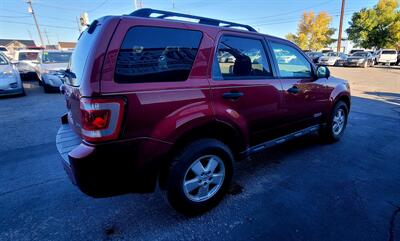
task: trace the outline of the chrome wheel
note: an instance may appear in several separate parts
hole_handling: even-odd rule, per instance
[[[345,125],[346,120],[345,111],[342,109],[337,109],[337,113],[336,111],[334,118],[333,116],[333,121],[332,130],[334,134],[335,135],[339,135],[343,129]]]
[[[218,156],[214,155],[207,155],[196,159],[186,172],[183,182],[183,189],[186,197],[192,201],[196,202],[200,202],[205,201],[209,199],[215,195],[219,190],[223,184],[225,176],[225,168],[224,163]]]

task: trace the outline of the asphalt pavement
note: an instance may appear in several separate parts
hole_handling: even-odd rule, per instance
[[[332,68],[332,75],[348,78],[352,84],[353,94],[350,118],[345,134],[340,142],[329,145],[322,143],[316,134],[307,136],[268,150],[238,164],[235,183],[230,193],[215,209],[201,216],[190,218],[182,216],[169,207],[159,193],[151,194],[131,194],[103,199],[96,199],[86,196],[73,186],[62,168],[55,144],[55,136],[60,123],[59,118],[65,111],[64,99],[60,94],[44,94],[42,89],[34,82],[25,82],[27,97],[0,98],[0,240],[205,240],[396,240],[400,240],[400,69],[378,69]]]

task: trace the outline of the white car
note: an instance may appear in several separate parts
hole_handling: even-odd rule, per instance
[[[376,60],[378,64],[388,64],[393,65],[391,64],[396,64],[397,60],[397,51],[394,49],[382,49],[377,53]]]
[[[51,50],[45,50],[41,53],[40,60],[40,64],[38,65],[39,75],[39,82],[43,87],[46,93],[52,90],[59,90],[59,88],[62,84],[62,78],[67,67],[70,58],[72,53],[71,51]]]
[[[325,55],[320,57],[318,60],[318,64],[321,65],[338,66],[342,66],[346,60],[347,58],[347,57],[344,53],[330,52]]]
[[[11,64],[10,62],[4,54],[0,53],[0,96],[11,95],[25,95],[25,93],[22,82],[20,76],[20,75],[15,65]]]
[[[40,59],[40,50],[19,50],[15,52],[15,56],[13,62],[15,62],[20,73],[23,77],[27,77],[30,79],[37,79],[38,77],[38,66]]]

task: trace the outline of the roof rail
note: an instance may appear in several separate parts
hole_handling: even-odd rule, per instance
[[[198,24],[202,24],[223,27],[235,27],[244,28],[252,32],[257,32],[254,28],[248,25],[241,24],[232,22],[215,19],[202,17],[193,15],[178,13],[167,11],[159,10],[148,8],[143,8],[135,11],[128,15],[131,16],[141,17],[148,18],[152,18],[165,19],[169,17],[179,17],[192,19],[199,20]],[[152,17],[151,15],[154,14],[158,14],[158,16]]]

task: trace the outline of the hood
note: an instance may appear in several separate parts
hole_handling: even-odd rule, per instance
[[[4,72],[8,72],[13,71],[13,69],[11,65],[5,64],[7,65],[0,65],[0,73],[2,74]]]
[[[68,64],[69,63],[51,63],[47,64],[41,64],[41,69],[52,70],[65,70],[67,68]]]
[[[336,56],[322,56],[320,59],[322,60],[335,61],[339,58]]]

